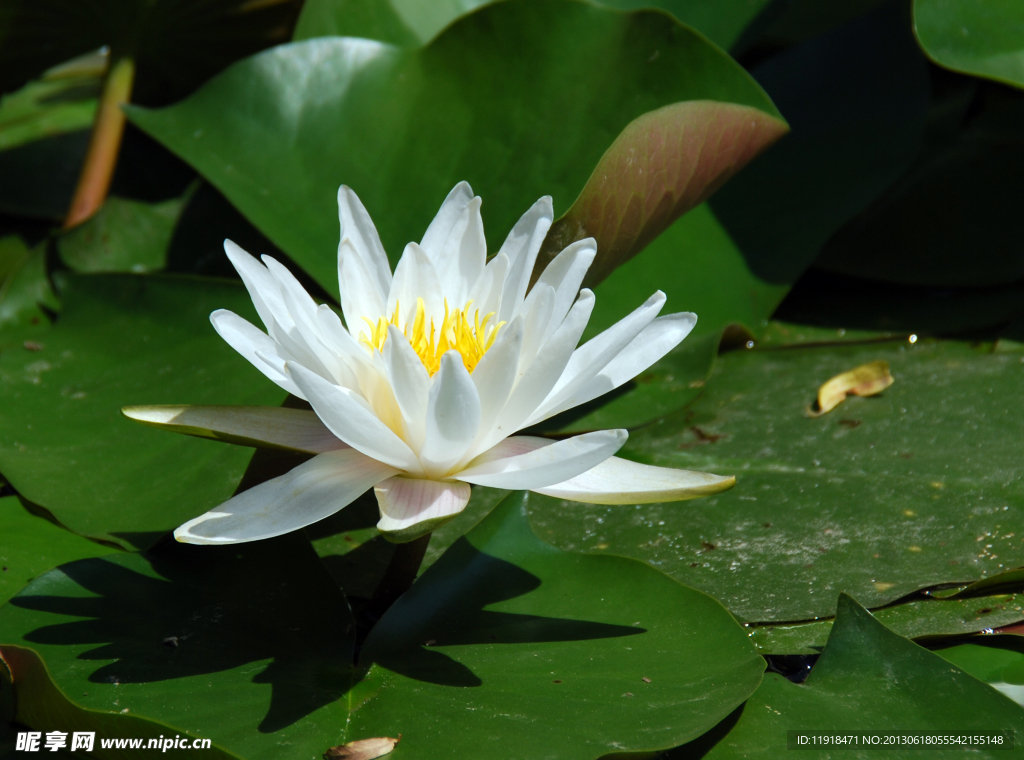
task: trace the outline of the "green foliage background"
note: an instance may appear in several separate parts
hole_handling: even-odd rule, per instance
[[[778,757],[788,729],[986,732],[1024,729],[1024,485],[1020,454],[1024,431],[1024,219],[1019,212],[1024,163],[1024,6],[1014,0],[654,0],[326,0],[98,2],[11,0],[0,7],[0,755],[13,757],[17,731],[96,731],[99,737],[210,737],[215,758],[313,758],[352,739],[403,735],[394,758]],[[764,151],[720,187],[690,186],[675,200],[682,217],[654,215],[618,249],[606,244],[590,338],[660,287],[671,311],[696,311],[699,326],[675,351],[616,393],[543,424],[541,435],[628,426],[628,459],[738,476],[734,490],[693,502],[605,507],[478,488],[465,512],[434,534],[419,579],[378,621],[366,607],[394,549],[377,535],[372,495],[302,532],[241,547],[186,547],[169,540],[168,531],[243,489],[292,467],[300,458],[135,427],[118,413],[125,404],[293,404],[217,337],[206,318],[217,307],[254,317],[248,297],[219,249],[224,238],[285,261],[317,299],[336,306],[336,186],[348,183],[366,203],[392,259],[423,230],[450,186],[465,178],[481,196],[491,249],[537,196],[552,194],[557,215],[593,223],[580,203],[620,150],[640,149],[628,127],[638,117],[681,134],[725,180],[701,112],[672,108],[708,100],[718,129]],[[107,61],[128,55],[139,65],[111,194],[97,214],[75,229],[61,229],[86,151]],[[875,398],[852,398],[821,418],[804,414],[820,385],[835,374],[877,359],[888,361],[896,383]],[[645,188],[622,181],[600,186],[618,215]],[[669,154],[651,169],[672,173],[686,162]],[[131,751],[96,749],[96,757],[133,757]]]

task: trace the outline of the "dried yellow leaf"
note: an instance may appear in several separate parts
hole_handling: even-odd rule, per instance
[[[390,753],[398,742],[400,738],[379,737],[354,741],[328,749],[324,755],[325,760],[373,760]]]
[[[819,388],[817,400],[817,408],[808,408],[809,416],[818,416],[826,413],[838,406],[849,394],[861,396],[875,395],[891,385],[894,381],[891,375],[888,363],[884,361],[875,361],[858,367],[833,377]]]

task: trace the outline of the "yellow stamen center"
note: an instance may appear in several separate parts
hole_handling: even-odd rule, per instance
[[[433,317],[427,330],[424,304],[421,298],[417,300],[416,316],[405,326],[404,333],[431,376],[439,370],[441,358],[447,351],[454,349],[460,353],[467,371],[472,372],[483,356],[493,344],[500,328],[506,323],[502,322],[488,329],[488,324],[495,313],[489,313],[481,319],[479,309],[470,317],[471,300],[462,309],[450,310],[445,298],[445,314],[440,330],[436,330]],[[389,325],[399,326],[399,316],[400,304],[396,303],[396,308],[390,320],[381,316],[375,324],[363,317],[370,330],[369,336],[365,331],[360,331],[360,340],[372,350],[382,351],[387,338]]]

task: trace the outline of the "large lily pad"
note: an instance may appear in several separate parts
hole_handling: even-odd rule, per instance
[[[139,426],[121,417],[121,406],[142,403],[204,403],[279,404],[286,394],[265,380],[219,338],[207,320],[215,308],[228,308],[256,319],[250,300],[239,283],[189,278],[114,276],[62,276],[65,309],[58,324],[27,349],[17,345],[0,353],[0,393],[6,401],[0,408],[0,471],[24,497],[47,508],[72,531],[139,547],[147,546],[164,532],[228,498],[235,489],[251,456],[251,449],[171,435]]]
[[[1024,703],[1024,639],[1017,635],[987,637],[936,650],[937,654],[976,678],[987,683],[1019,704]]]
[[[914,29],[921,46],[933,61],[953,70],[984,77],[1024,88],[1024,8],[1015,0],[986,0],[982,2],[966,2],[962,0],[914,0]]]
[[[212,739],[218,747],[243,758],[277,758],[283,745],[296,757],[317,756],[330,746],[357,739],[402,734],[401,753],[410,757],[436,758],[441,745],[449,758],[477,758],[483,745],[491,758],[534,756],[541,745],[565,758],[594,758],[619,750],[660,750],[702,734],[749,696],[759,684],[764,664],[735,620],[715,601],[631,560],[566,554],[538,541],[527,526],[523,494],[511,496],[468,536],[454,545],[380,621],[361,651],[362,669],[352,671],[354,632],[346,605],[305,541],[294,536],[235,547],[194,547],[166,544],[145,555],[126,555],[71,563],[40,578],[0,610],[0,639],[18,685],[17,718],[39,729],[51,726],[59,709],[106,735],[129,736],[121,714]],[[46,663],[55,691],[40,668],[31,667],[34,652]],[[551,722],[555,709],[572,716],[572,721]]]
[[[1013,401],[1019,388],[1022,354],[994,352],[959,342],[897,341],[735,351],[720,357],[702,395],[686,409],[632,433],[623,454],[649,463],[737,475],[738,487],[726,493],[683,504],[607,507],[551,502],[531,512],[538,534],[564,548],[606,551],[644,559],[684,582],[711,593],[745,621],[795,621],[832,616],[838,592],[847,590],[874,608],[935,584],[973,580],[1024,564],[1024,538],[1015,529],[1024,515],[1024,489],[1016,453],[1024,422]],[[874,360],[888,360],[896,383],[877,397],[849,399],[832,412],[814,419],[805,415],[821,384],[839,373]]]
[[[758,691],[744,706],[732,725],[722,725],[718,733],[668,755],[674,759],[697,755],[710,759],[776,757],[786,753],[788,731],[826,731],[848,735],[872,732],[928,731],[955,734],[992,734],[1024,731],[1024,710],[1003,695],[940,657],[889,631],[848,596],[840,597],[838,618],[825,650],[803,685],[793,684],[778,674],[767,675]],[[962,757],[963,749],[919,749],[899,753],[859,746],[843,746],[841,757],[862,760],[883,756],[946,758]],[[974,747],[971,757],[998,758],[1009,755],[1004,748]],[[839,754],[835,748],[801,751],[800,757],[825,758]]]
[[[45,265],[45,246],[40,245],[30,250],[19,236],[0,237],[0,328],[48,323],[48,318],[41,308],[58,309],[59,304],[47,277]]]
[[[661,12],[641,11],[626,14],[580,3],[516,0],[487,7],[460,20],[424,49],[403,50],[386,44],[347,38],[321,38],[279,47],[234,66],[184,102],[160,111],[130,110],[132,120],[192,164],[271,239],[331,293],[337,294],[336,187],[346,183],[360,195],[379,229],[386,250],[395,260],[408,240],[419,239],[446,193],[457,181],[468,180],[485,201],[484,211],[489,244],[495,250],[519,216],[541,195],[552,195],[559,215],[578,197],[598,159],[630,122],[649,111],[684,100],[726,101],[779,115],[760,89],[734,61],[694,32]],[[529,114],[558,114],[556,124]]]
[[[111,554],[115,549],[85,539],[57,526],[42,517],[31,514],[17,497],[9,496],[0,499],[0,535],[4,536],[0,549],[0,604],[6,601],[35,577],[61,564],[88,557],[95,557]]]
[[[294,31],[294,40],[325,36],[345,36],[369,38],[402,46],[417,46],[427,43],[456,19],[487,4],[493,0],[337,0],[306,0]],[[599,0],[598,4],[621,10],[634,10],[644,8],[659,8],[672,14],[682,22],[694,27],[722,48],[729,48],[750,21],[768,4],[768,0],[719,0],[711,4],[700,0]]]

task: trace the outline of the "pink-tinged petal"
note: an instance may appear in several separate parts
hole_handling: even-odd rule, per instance
[[[418,474],[422,471],[418,461],[406,443],[380,420],[363,397],[352,391],[333,384],[300,365],[288,362],[286,369],[325,425],[341,440],[370,457],[401,470]]]
[[[179,542],[197,544],[228,544],[265,539],[300,529],[331,515],[349,504],[365,491],[395,474],[395,469],[365,456],[352,448],[320,454],[283,475],[258,485],[237,495],[218,507],[180,526],[173,534]]]
[[[539,493],[562,499],[593,504],[640,504],[686,500],[714,494],[728,489],[735,485],[735,477],[714,475],[709,473],[650,466],[615,457],[611,457],[592,469],[566,481],[551,486],[533,489]]]
[[[538,253],[553,220],[553,211],[552,200],[548,195],[540,199],[523,215],[510,232],[498,253],[504,253],[510,262],[501,299],[501,308],[498,314],[498,320],[508,322],[517,315],[524,301]]]
[[[286,361],[294,361],[294,358],[275,341],[252,324],[232,312],[225,310],[216,310],[210,316],[211,322],[218,334],[236,351],[279,387],[301,398],[305,398],[291,378],[284,374],[281,368]],[[270,356],[279,358],[280,364],[268,359]]]
[[[462,512],[471,496],[471,487],[466,483],[437,481],[396,476],[379,483],[374,489],[381,515],[377,527],[387,540],[398,543],[411,541],[433,531]]]
[[[478,485],[507,489],[529,489],[533,490],[565,481],[591,469],[614,454],[625,442],[628,436],[626,430],[604,430],[585,434],[555,442],[544,439],[521,436],[507,439],[471,462],[469,466],[452,476],[460,480]],[[527,447],[533,447],[528,451],[522,451]]]
[[[340,241],[349,240],[382,297],[386,297],[391,285],[392,280],[389,262],[372,219],[355,193],[343,184],[338,191],[339,218],[341,230]],[[339,245],[339,265],[341,255]]]
[[[419,456],[426,473],[432,477],[443,477],[463,457],[478,432],[481,413],[480,400],[476,387],[463,362],[461,355],[456,350],[450,350],[442,356],[440,369],[434,378],[428,395],[425,438]]]
[[[589,380],[559,404],[545,409],[543,419],[592,400],[620,386],[638,375],[663,357],[679,344],[691,331],[696,322],[696,315],[684,312],[659,317],[653,321],[624,349]],[[530,419],[529,424],[534,424],[543,418]]]
[[[127,417],[138,422],[174,432],[247,446],[262,447],[317,454],[347,448],[347,444],[334,436],[313,411],[275,407],[176,405],[156,405],[152,406],[131,406],[122,408],[122,413]]]

